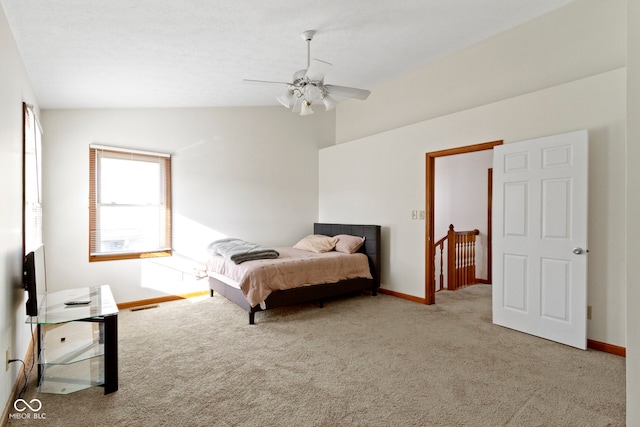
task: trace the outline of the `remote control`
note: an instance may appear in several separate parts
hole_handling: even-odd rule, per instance
[[[75,300],[73,301],[68,301],[63,304],[67,305],[85,305],[90,304],[90,300]]]

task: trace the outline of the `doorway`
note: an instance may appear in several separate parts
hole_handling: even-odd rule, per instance
[[[427,153],[426,154],[426,230],[425,243],[426,247],[425,272],[425,304],[435,304],[435,267],[434,263],[435,255],[434,241],[439,237],[435,235],[435,205],[436,201],[435,196],[435,162],[436,158],[493,149],[496,145],[500,145],[504,142],[501,140],[484,143]],[[489,259],[489,264],[488,269],[490,273],[491,260]],[[488,252],[490,257],[491,249],[489,245]],[[491,218],[489,215],[489,228]]]

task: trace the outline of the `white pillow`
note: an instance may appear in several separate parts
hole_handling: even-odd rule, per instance
[[[294,248],[311,252],[320,253],[332,251],[335,247],[338,240],[337,238],[323,235],[309,235],[302,239],[293,246]]]
[[[356,253],[362,246],[366,238],[357,236],[343,234],[335,236],[338,240],[335,246],[335,250],[339,252],[350,254]]]

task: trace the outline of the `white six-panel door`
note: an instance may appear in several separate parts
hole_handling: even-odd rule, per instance
[[[586,348],[587,272],[587,204],[588,182],[588,134],[586,130],[494,147],[493,201],[493,323],[583,349]]]

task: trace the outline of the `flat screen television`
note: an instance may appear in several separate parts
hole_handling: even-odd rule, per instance
[[[40,306],[44,300],[47,291],[46,282],[45,256],[44,249],[44,245],[42,245],[26,255],[24,265],[24,287],[28,295],[26,306],[26,312],[28,316],[38,316]]]

